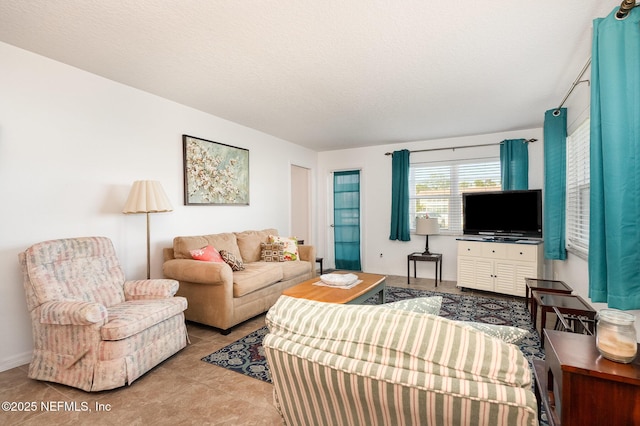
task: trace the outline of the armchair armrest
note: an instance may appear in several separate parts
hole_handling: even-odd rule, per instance
[[[175,295],[179,287],[179,283],[172,279],[149,279],[147,280],[135,280],[125,281],[124,286],[125,300],[160,299],[170,298]]]
[[[88,325],[101,323],[105,323],[108,317],[107,308],[101,304],[94,302],[90,302],[67,300],[62,301],[56,301],[46,302],[40,306],[40,322],[44,324],[65,325]]]
[[[233,273],[231,267],[225,263],[219,262],[208,262],[189,259],[172,259],[164,262],[163,267],[163,272],[165,276],[176,280],[204,284],[216,284],[226,282],[233,284]]]

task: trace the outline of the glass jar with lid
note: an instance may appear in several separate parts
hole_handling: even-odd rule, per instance
[[[637,346],[635,326],[634,325],[635,319],[634,315],[615,309],[603,309],[598,312],[597,317],[596,344],[598,350],[603,357],[616,362],[625,363],[629,363],[634,360],[637,354]]]

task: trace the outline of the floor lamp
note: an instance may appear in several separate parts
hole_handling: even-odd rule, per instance
[[[426,235],[426,240],[425,251],[421,254],[426,255],[431,255],[429,248],[429,235],[434,235],[439,234],[439,226],[437,218],[416,218],[416,235]]]
[[[135,181],[133,184],[123,210],[124,214],[134,214],[145,213],[147,221],[147,279],[150,279],[150,226],[149,213],[168,212],[173,210],[172,206],[161,185],[158,181],[152,181],[147,180],[143,181]]]

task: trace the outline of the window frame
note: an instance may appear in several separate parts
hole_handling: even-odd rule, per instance
[[[410,164],[409,179],[409,220],[411,233],[415,233],[415,227],[416,217],[421,215],[421,212],[417,212],[417,203],[421,200],[429,201],[437,200],[447,205],[444,216],[436,216],[443,219],[440,222],[440,233],[446,235],[463,235],[462,196],[464,189],[460,186],[460,181],[469,180],[469,173],[462,173],[465,166],[476,165],[478,174],[474,181],[482,179],[486,180],[487,176],[481,175],[489,173],[489,179],[494,180],[494,185],[485,187],[477,186],[475,190],[483,192],[501,190],[500,159],[499,154],[471,158],[450,160],[421,161]],[[423,196],[417,195],[416,187],[419,183],[417,176],[419,169],[424,175],[438,169],[448,169],[447,177],[449,184],[446,193]],[[435,211],[436,214],[441,215],[442,211]]]
[[[590,172],[590,119],[586,118],[567,138],[566,143],[567,150],[566,155],[566,177],[565,234],[565,247],[567,251],[586,260],[588,259],[589,247]]]

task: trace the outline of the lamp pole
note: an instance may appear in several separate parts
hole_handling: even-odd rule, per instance
[[[146,212],[147,230],[147,235],[146,239],[147,247],[147,279],[150,279],[150,219],[149,212]]]

